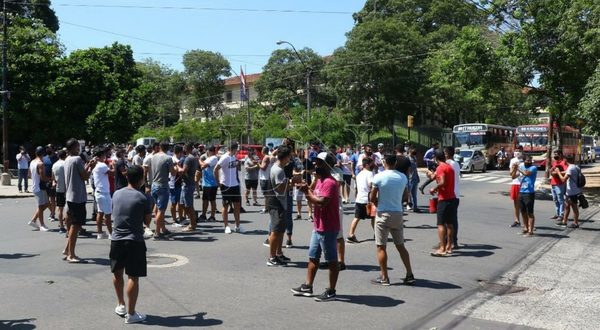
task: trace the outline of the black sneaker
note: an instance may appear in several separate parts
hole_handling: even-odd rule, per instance
[[[332,301],[336,299],[336,293],[335,289],[333,289],[327,288],[322,294],[316,297],[315,296],[315,301],[320,302]]]
[[[249,206],[251,205],[249,200],[246,200],[246,205]]]
[[[388,279],[384,279],[380,276],[376,278],[371,280],[371,283],[377,285],[386,286],[390,286],[390,282],[388,277]]]
[[[411,285],[411,286],[416,284],[416,279],[415,279],[413,274],[408,274],[403,280],[403,284],[407,285]]]
[[[284,266],[287,264],[281,260],[276,256],[277,257],[269,258],[268,260],[266,264],[268,265],[266,266]]]
[[[270,247],[270,242],[268,237],[263,243],[264,246],[269,247]]]
[[[357,236],[349,236],[346,238],[346,242],[351,243],[360,243],[360,241],[355,237]]]
[[[282,254],[282,255],[277,256],[277,258],[281,261],[285,263],[287,263],[291,261],[291,259]]]
[[[347,269],[347,268],[344,262],[339,262],[339,271],[343,271]]]
[[[509,226],[512,227],[520,227],[520,222],[514,222]]]
[[[312,286],[309,286],[305,284],[300,285],[302,286],[296,288],[292,288],[291,291],[292,291],[294,296],[302,296],[311,297],[313,294],[313,290]]]
[[[199,221],[207,221],[207,218],[205,214],[200,214],[198,218]]]
[[[152,238],[156,241],[157,240],[168,240],[167,234],[166,236],[164,233],[159,233],[161,234],[154,234]]]
[[[65,234],[66,233],[67,233],[66,229],[64,227],[60,227],[59,229],[59,233]]]
[[[240,207],[240,213],[247,213],[247,211],[242,207]],[[233,212],[234,211],[230,212],[233,213]]]
[[[288,248],[292,248],[293,246],[292,240],[287,240],[286,243],[285,247]]]
[[[210,216],[207,221],[210,222],[216,222],[216,218],[214,216]]]

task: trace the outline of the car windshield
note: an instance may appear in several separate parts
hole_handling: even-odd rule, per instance
[[[464,151],[460,151],[460,156],[466,158],[471,158],[473,154],[473,151],[466,150]]]

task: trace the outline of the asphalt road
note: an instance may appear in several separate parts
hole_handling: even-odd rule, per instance
[[[187,263],[174,267],[150,267],[148,277],[142,280],[137,310],[148,315],[146,326],[187,328],[210,326],[232,329],[251,328],[386,329],[450,328],[451,311],[460,303],[477,292],[482,282],[495,279],[548,241],[565,236],[548,218],[553,214],[552,202],[547,200],[536,201],[537,229],[535,237],[528,238],[518,235],[520,229],[508,228],[512,220],[511,202],[507,195],[509,186],[496,180],[478,181],[469,180],[467,173],[461,185],[459,241],[464,247],[451,257],[435,258],[428,255],[437,240],[434,215],[409,213],[405,234],[417,283],[414,287],[400,285],[405,272],[397,253],[390,248],[389,263],[392,286],[379,288],[369,281],[379,275],[370,225],[363,223],[359,225],[357,236],[363,243],[345,246],[348,270],[341,272],[337,289],[338,301],[319,303],[309,298],[293,297],[289,289],[303,282],[306,273],[307,247],[312,224],[305,220],[294,221],[294,247],[283,251],[293,261],[288,267],[272,268],[266,266],[267,250],[262,244],[266,236],[267,218],[258,212],[259,207],[245,207],[249,212],[242,215],[245,234],[224,234],[220,223],[201,224],[202,234],[177,234],[172,241],[147,241],[148,255],[165,254],[186,257]],[[31,217],[35,203],[32,198],[0,200],[2,228],[0,235],[0,303],[0,328],[35,329],[112,329],[122,327],[124,321],[114,314],[115,301],[108,261],[109,241],[83,237],[78,240],[77,255],[88,260],[88,264],[68,264],[60,259],[65,240],[58,232],[33,232],[26,224]],[[515,327],[509,323],[471,319],[468,328],[507,329]],[[318,271],[314,293],[320,293],[327,285],[327,271]],[[343,225],[346,232],[353,215],[353,208],[347,207]],[[175,259],[150,258],[150,264],[156,266]],[[426,197],[419,196],[423,208],[427,202]],[[89,221],[87,229],[94,232],[95,226]],[[504,175],[494,171],[486,175]],[[51,223],[49,227],[56,229],[57,223]],[[145,325],[127,325],[134,328]]]

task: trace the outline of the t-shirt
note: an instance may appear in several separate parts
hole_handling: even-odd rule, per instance
[[[222,155],[218,162],[221,168],[220,183],[228,187],[232,187],[239,186],[239,182],[237,174],[238,165],[238,161],[235,156],[231,156],[230,153],[225,153],[227,154]]]
[[[402,200],[403,194],[408,183],[406,175],[396,170],[386,170],[375,175],[371,184],[379,190],[377,210],[380,212],[403,212]]]
[[[214,155],[209,157],[204,161],[208,166],[202,170],[202,183],[203,187],[216,187],[217,185],[216,179],[215,179],[213,171],[218,162],[218,157]]]
[[[152,212],[151,204],[146,195],[137,190],[127,187],[114,193],[112,201],[113,205],[112,215],[114,223],[113,228],[112,240],[125,240],[144,241],[143,235],[144,231],[143,225],[145,217]]]
[[[122,159],[118,159],[115,165],[115,190],[118,190],[123,188],[127,186],[128,184],[127,180],[125,175],[122,174],[122,172],[127,170],[127,164],[126,160]]]
[[[386,170],[385,169],[381,160],[383,159],[383,155],[379,152],[375,152],[373,155],[375,156],[374,161],[375,159],[375,166],[377,166],[377,170],[378,172],[382,172]]]
[[[259,178],[259,172],[260,168],[258,167],[257,167],[253,169],[248,169],[248,168],[259,164],[260,161],[257,156],[252,156],[252,158],[251,159],[248,155],[245,159],[244,165],[245,169],[245,174],[244,179],[247,180],[258,180]]]
[[[420,180],[417,166],[417,162],[416,158],[411,156],[409,159],[411,164],[410,165],[411,170],[410,181],[411,184],[415,184],[420,182]]]
[[[59,160],[53,165],[52,170],[53,174],[57,183],[56,188],[56,192],[59,193],[64,193],[66,190],[65,177],[65,173],[64,169],[65,161],[63,160]]]
[[[195,187],[195,174],[199,166],[199,163],[197,158],[191,155],[187,155],[185,159],[183,165],[184,168],[187,167],[187,170],[182,174],[183,184],[184,186],[189,187]]]
[[[16,159],[18,163],[18,169],[29,169],[29,165],[30,159],[29,155],[26,153],[18,153],[16,157]]]
[[[108,175],[109,168],[106,164],[102,162],[98,162],[92,171],[96,192],[105,193],[110,193],[110,189]]]
[[[339,189],[336,181],[333,177],[329,176],[324,178],[319,178],[318,177],[314,191],[315,196],[329,198],[329,203],[325,206],[314,205],[314,218],[313,227],[316,232],[339,232],[340,228],[339,195]]]
[[[368,195],[371,189],[370,185],[371,185],[374,175],[372,171],[366,170],[362,170],[356,177],[357,192],[356,199],[356,203],[366,204],[369,202]]]
[[[456,198],[459,198],[460,194],[459,182],[460,178],[460,165],[455,161],[451,159],[449,159],[445,162],[451,166],[454,172],[454,192],[456,196]]]
[[[170,169],[174,166],[173,163],[172,157],[164,153],[160,153],[153,155],[150,161],[150,165],[152,180],[152,184],[160,188],[168,188],[169,177]]]
[[[134,155],[132,161],[132,165],[137,165],[142,166],[143,164],[143,156],[142,158],[139,154],[135,154],[137,155]]]
[[[143,167],[147,169],[147,171],[146,182],[150,184],[152,183],[152,179],[151,160],[154,154],[147,154],[143,161]]]
[[[513,170],[512,169],[515,164],[519,164],[519,165],[524,162],[520,159],[515,157],[510,160],[509,169]],[[516,178],[511,181],[511,185],[520,185],[521,183],[521,178],[522,177],[518,176]]]
[[[274,189],[276,186],[287,182],[287,180],[284,169],[280,165],[276,163],[271,169],[270,174],[270,187],[273,187],[269,197],[276,197],[274,198],[268,198],[267,200],[270,207],[287,209],[287,194],[289,187],[286,187],[286,190],[283,192],[278,192]]]
[[[343,172],[344,175],[352,175],[351,168],[351,164],[352,162],[349,155],[346,153],[342,153],[341,156],[341,161],[342,165],[341,168]]]
[[[578,195],[582,193],[582,188],[578,187],[577,182],[578,174],[579,170],[575,165],[571,164],[567,167],[566,173],[569,177],[566,183],[566,195],[569,196],[574,196]]]
[[[357,153],[353,153],[350,157],[350,159],[352,162],[354,169],[355,175],[358,175],[360,171],[358,168],[358,162],[359,154]]]
[[[50,156],[46,155],[47,156],[44,156],[42,160],[43,160],[44,169],[46,177],[51,177],[52,173],[52,167],[54,162],[53,161]]]
[[[535,193],[535,183],[537,175],[537,168],[535,165],[531,165],[528,169],[523,163],[520,167],[522,171],[526,170],[531,172],[532,173],[528,176],[523,175],[522,178],[520,189],[520,193],[532,194]]]
[[[559,171],[563,172],[567,169],[568,165],[564,159],[563,159],[559,161],[554,160],[553,162],[552,160],[552,167],[555,167],[559,169]],[[551,185],[562,185],[563,183],[559,176],[555,174],[551,174],[551,179],[550,181]]]
[[[435,172],[436,180],[438,184],[443,176],[445,181],[445,186],[438,188],[438,200],[441,201],[447,200],[451,200],[456,198],[455,190],[455,175],[454,171],[452,167],[446,163],[439,163],[439,164]]]
[[[81,176],[85,169],[85,165],[81,157],[77,156],[69,156],[65,161],[65,167],[64,165],[65,172],[66,194],[66,201],[74,203],[85,203],[87,200],[87,193],[85,183]]]
[[[181,187],[182,183],[181,174],[178,172],[174,175],[169,172],[169,188],[171,189],[175,189]],[[176,157],[178,156],[174,155],[170,157],[172,157],[173,163],[183,167],[183,161],[185,160],[185,156],[180,157],[182,158],[178,158]]]

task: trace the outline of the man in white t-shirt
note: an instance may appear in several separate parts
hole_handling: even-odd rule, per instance
[[[509,194],[510,198],[513,202],[514,214],[514,221],[511,225],[511,227],[516,227],[520,226],[520,213],[519,196],[521,181],[522,177],[518,176],[511,181]],[[516,170],[523,161],[523,147],[519,145],[514,153],[514,157],[510,161],[509,167],[512,176],[513,170],[517,171]]]
[[[98,163],[94,168],[92,172],[95,188],[94,194],[98,209],[96,217],[97,233],[97,239],[105,239],[109,237],[103,232],[102,227],[103,220],[106,225],[109,235],[112,235],[112,223],[111,219],[112,211],[112,199],[110,194],[109,175],[114,173],[114,169],[107,166],[106,159],[108,152],[107,148],[98,148],[94,155],[97,159]]]
[[[238,172],[240,169],[240,163],[235,156],[238,149],[238,144],[234,141],[228,151],[222,155],[219,160],[213,171],[214,176],[220,187],[222,196],[223,204],[222,212],[225,229],[225,233],[230,234],[232,231],[228,224],[228,208],[232,203],[235,222],[234,232],[241,232],[240,223],[240,218],[241,196],[240,185],[238,177]]]
[[[383,172],[385,169],[381,160],[385,159],[384,158],[384,145],[383,143],[379,143],[377,146],[377,152],[374,153],[378,160],[380,161],[376,161],[375,165],[377,166],[377,173]]]
[[[372,171],[374,161],[370,158],[363,158],[361,165],[363,169],[356,177],[357,190],[357,194],[355,202],[355,216],[350,226],[349,234],[346,240],[349,243],[360,243],[360,241],[356,238],[355,233],[356,228],[360,220],[365,219],[371,219],[371,226],[373,229],[374,223],[374,218],[368,212],[367,205],[369,202],[369,196],[372,186],[372,182],[374,175]]]
[[[454,159],[455,150],[454,147],[445,147],[444,151],[446,159],[446,163],[451,166],[454,171],[454,191],[457,201],[457,207],[458,209],[460,198],[460,191],[459,187],[460,173],[460,166]],[[453,245],[453,249],[457,249],[459,248],[457,236],[458,236],[458,216],[454,220]]]

